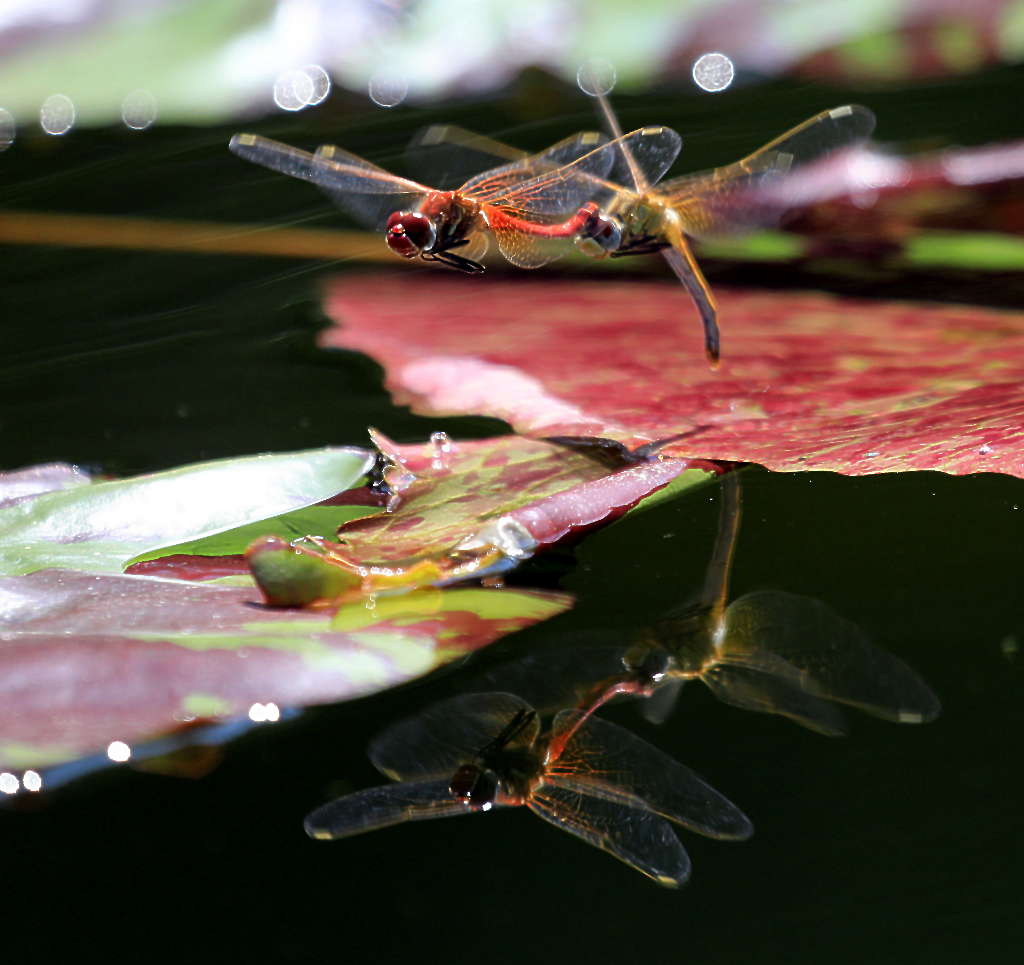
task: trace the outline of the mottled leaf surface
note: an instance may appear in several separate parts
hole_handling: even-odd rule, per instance
[[[395,399],[430,414],[480,413],[503,418],[525,435],[603,436],[634,446],[687,433],[661,451],[678,457],[757,462],[776,470],[833,470],[852,474],[927,469],[959,473],[993,471],[1024,475],[1024,314],[971,307],[872,301],[812,294],[717,291],[723,335],[723,365],[714,372],[704,362],[695,310],[682,288],[670,282],[464,278],[420,275],[375,284],[366,277],[340,279],[329,290],[326,309],[340,324],[323,335],[324,344],[363,350],[382,363]]]
[[[572,599],[562,594],[474,588],[426,591],[338,610],[285,610],[262,607],[256,588],[215,586],[134,576],[85,574],[64,570],[44,570],[24,576],[0,578],[0,767],[37,767],[73,759],[102,749],[115,738],[133,744],[170,732],[193,720],[245,715],[253,703],[272,702],[287,708],[354,698],[406,682],[509,633],[562,612]]]

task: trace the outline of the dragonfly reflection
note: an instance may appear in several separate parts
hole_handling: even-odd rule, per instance
[[[902,660],[871,643],[857,626],[814,598],[780,591],[755,591],[729,602],[729,583],[741,522],[741,486],[739,472],[728,473],[722,479],[718,534],[698,601],[642,628],[629,648],[588,648],[537,655],[516,665],[496,669],[486,676],[484,686],[500,685],[521,692],[542,706],[574,702],[589,713],[621,694],[647,698],[642,711],[652,721],[664,720],[673,709],[683,683],[700,680],[724,703],[749,710],[784,716],[805,727],[830,736],[845,735],[849,726],[841,705],[847,705],[889,721],[918,724],[936,718],[941,703],[925,682]]]
[[[557,713],[549,729],[543,732],[537,711],[519,697],[504,693],[466,694],[429,707],[425,712],[391,726],[370,745],[370,758],[380,771],[400,783],[363,790],[326,804],[306,817],[305,829],[313,838],[337,839],[409,821],[483,812],[496,807],[525,806],[545,820],[620,859],[664,886],[679,886],[690,876],[690,859],[668,821],[713,838],[743,840],[753,832],[749,818],[694,773],[621,727],[572,709]]]

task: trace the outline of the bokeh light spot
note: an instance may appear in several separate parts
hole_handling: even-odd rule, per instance
[[[721,52],[709,52],[700,56],[695,62],[692,69],[692,76],[695,83],[702,89],[708,92],[720,92],[729,87],[733,81],[735,74],[735,67],[730,58]]]

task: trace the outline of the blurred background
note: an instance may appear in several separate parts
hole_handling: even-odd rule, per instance
[[[317,350],[320,282],[338,271],[433,271],[400,262],[308,185],[246,164],[226,151],[230,135],[246,129],[309,149],[332,142],[401,174],[420,176],[410,139],[427,125],[452,122],[531,151],[601,122],[577,75],[595,64],[625,129],[666,123],[685,138],[674,174],[729,163],[825,107],[862,102],[878,114],[877,142],[892,155],[925,156],[1010,144],[984,176],[942,180],[812,213],[760,241],[707,249],[701,259],[712,285],[824,290],[873,298],[915,298],[1019,308],[1024,304],[1024,181],[1013,143],[1024,136],[1024,2],[740,0],[411,0],[5,0],[0,3],[0,437],[3,468],[61,459],[117,475],[207,458],[335,444],[364,445],[367,424],[408,442],[442,428],[456,439],[504,433],[507,426],[485,418],[424,419],[390,402],[377,365],[356,353]],[[331,796],[379,782],[363,751],[375,729],[458,686],[456,676],[256,729],[202,781],[112,768],[44,795],[14,797],[0,813],[7,886],[5,951],[63,961],[87,946],[117,958],[306,961],[329,956],[578,960],[585,955],[657,961],[926,962],[998,961],[1024,944],[1020,848],[1020,604],[1022,482],[1011,477],[917,474],[852,479],[822,474],[752,477],[735,592],[771,586],[823,599],[920,672],[945,704],[939,722],[918,729],[863,719],[847,741],[833,741],[687,693],[683,711],[661,730],[642,724],[628,706],[610,714],[693,767],[752,815],[758,836],[740,847],[686,838],[697,872],[682,893],[662,892],[633,872],[523,813],[408,827],[329,847],[304,838],[301,817]],[[717,502],[706,493],[684,497],[526,565],[514,579],[526,586],[570,587],[580,600],[573,614],[504,641],[514,654],[578,638],[612,642],[674,603],[675,587],[699,586],[715,526]],[[550,269],[594,285],[612,269],[580,259]],[[656,259],[628,259],[613,270],[658,278]]]

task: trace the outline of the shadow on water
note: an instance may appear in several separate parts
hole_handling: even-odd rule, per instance
[[[452,958],[470,949],[494,962],[565,959],[731,962],[753,955],[775,962],[999,961],[1024,942],[1024,868],[1014,843],[1019,826],[1022,616],[1019,589],[1024,541],[1024,481],[996,476],[953,478],[927,473],[849,479],[827,474],[779,475],[743,472],[743,523],[735,535],[728,594],[707,591],[708,558],[722,558],[720,489],[710,484],[646,509],[523,566],[512,578],[519,585],[565,586],[579,598],[575,610],[501,642],[459,669],[376,698],[318,710],[247,734],[201,782],[112,769],[2,813],[9,951],[30,947],[53,961],[95,942],[153,959],[306,961],[329,956]],[[456,439],[502,433],[503,424],[483,419],[422,419],[390,404],[376,365],[354,354],[315,350],[317,272],[302,263],[233,257],[8,247],[0,425],[9,466],[62,458],[124,474],[219,455],[362,441],[368,423],[399,439],[423,439],[440,428]],[[429,821],[323,846],[303,834],[302,818],[326,802],[381,784],[365,750],[386,728],[472,689],[509,690],[512,662],[563,660],[577,669],[587,648],[612,661],[584,666],[594,685],[637,671],[666,674],[651,699],[609,703],[596,724],[686,764],[750,816],[757,833],[740,847],[685,835],[694,877],[681,891],[658,890],[630,869],[525,814],[531,802],[468,821]],[[299,220],[329,216],[303,188],[247,170],[223,151],[228,132],[154,131],[138,146],[110,133],[76,135],[80,160],[47,160],[36,145],[4,159],[14,174],[1,193],[11,207],[142,213],[151,216]],[[979,90],[961,81],[946,88],[872,98],[884,138],[920,138],[960,115],[959,142],[1005,137],[1008,112],[969,112]],[[409,113],[392,126],[451,120],[533,148],[567,132],[507,105]],[[693,167],[736,155],[822,105],[820,90],[770,89],[749,143],[709,136]],[[462,795],[499,802],[503,720],[497,730],[462,746],[437,794],[462,770]],[[395,128],[293,119],[263,133],[302,144],[336,138],[300,124],[336,124],[353,136],[344,145],[383,162]],[[928,689],[942,701],[942,715],[923,728],[851,713],[848,740],[829,740],[778,715],[780,710],[821,730],[840,730],[836,700],[885,715],[934,716]],[[674,122],[687,108],[667,98],[618,104],[623,123]],[[822,623],[845,642],[843,672],[797,642]],[[755,95],[739,92],[702,109],[689,127],[704,133]],[[676,676],[713,686],[685,686],[661,727],[644,719]],[[985,91],[1013,96],[1020,75],[1000,71]],[[568,106],[560,122],[577,129],[592,121]],[[863,93],[828,91],[827,104],[867,98]],[[566,698],[521,693],[530,708]],[[531,749],[551,739],[530,723]],[[679,628],[693,618],[701,625],[697,637]],[[587,700],[573,688],[562,709]],[[773,713],[741,713],[724,700]],[[877,686],[897,679],[897,699]]]

